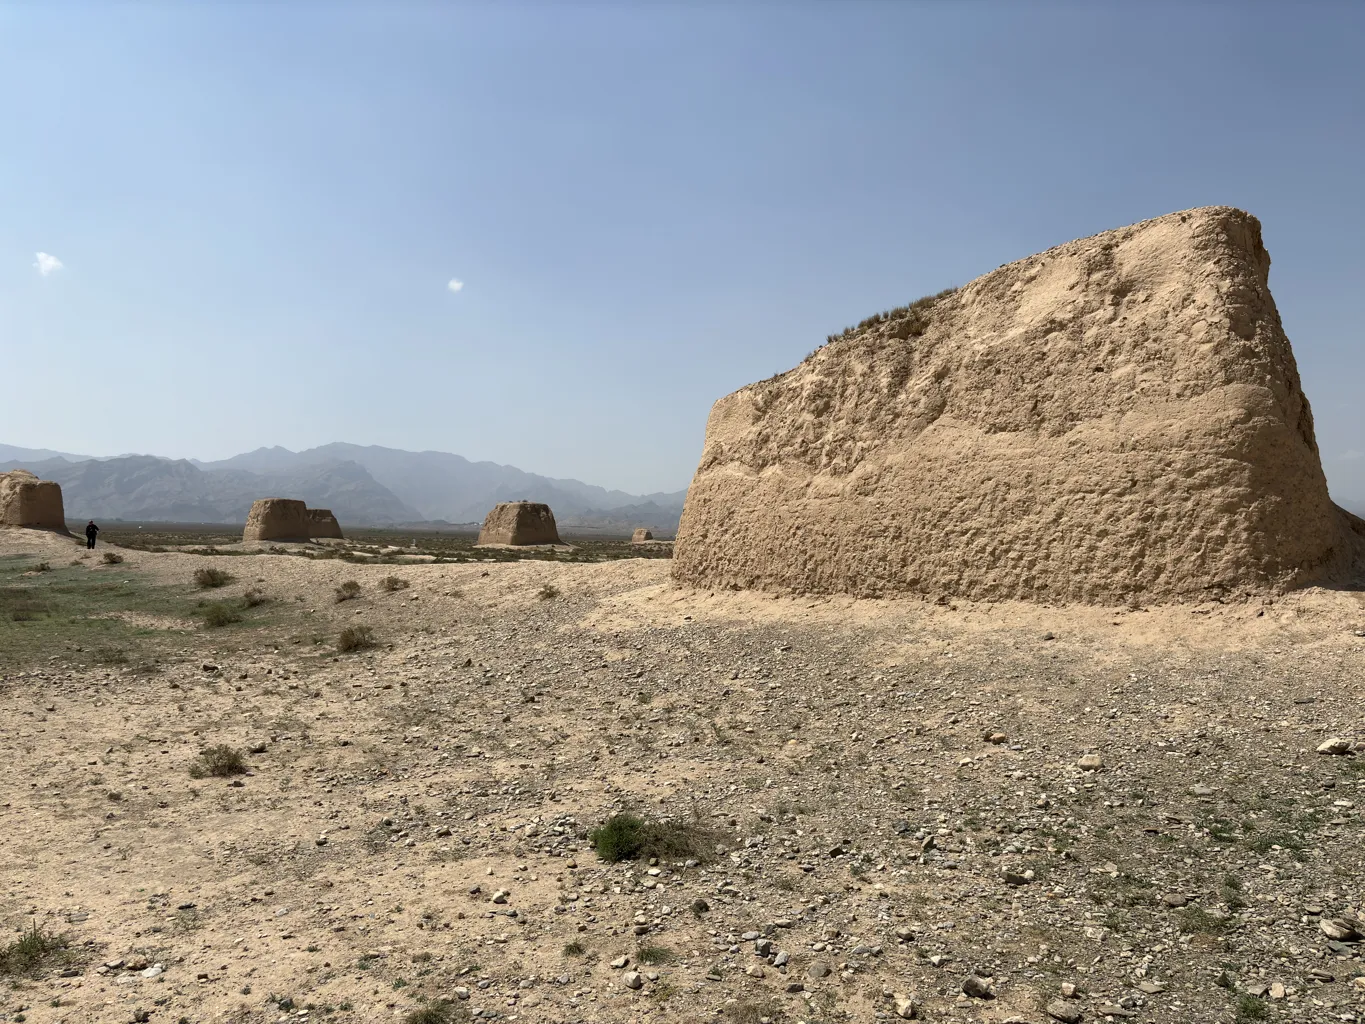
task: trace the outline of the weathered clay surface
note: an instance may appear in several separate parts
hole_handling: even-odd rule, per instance
[[[1359,563],[1365,525],[1330,502],[1297,366],[1267,284],[1270,262],[1256,218],[1237,209],[1214,207],[1177,213],[1073,242],[998,269],[923,308],[875,321],[833,340],[791,371],[723,397],[711,411],[703,455],[686,501],[673,562],[675,579],[688,584],[778,591],[1121,603],[1271,592],[1351,577]]]
[[[243,541],[306,541],[310,539],[310,524],[305,503],[299,500],[280,498],[262,498],[254,502],[249,513],[243,534]]]
[[[335,516],[330,509],[306,509],[309,529],[309,538],[314,539],[344,539],[339,523]]]
[[[52,481],[43,481],[29,471],[18,469],[0,474],[0,525],[52,530],[66,532],[63,499],[60,485]]]
[[[646,528],[636,528],[633,532],[632,539],[632,543],[643,543],[652,541],[654,539],[651,531]]]
[[[518,545],[561,544],[552,510],[547,504],[528,502],[499,503],[488,514],[481,529],[477,543],[481,545],[503,544]]]

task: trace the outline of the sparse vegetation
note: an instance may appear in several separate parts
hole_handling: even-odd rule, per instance
[[[21,937],[0,950],[0,976],[19,977],[31,977],[57,962],[65,960],[69,942],[66,936],[53,934],[43,931],[36,922]]]
[[[589,838],[599,858],[608,862],[655,857],[673,859],[692,858],[705,859],[709,847],[713,845],[707,832],[696,824],[665,820],[649,820],[630,813],[621,813],[610,818],[600,827],[590,833]]]
[[[47,561],[40,561],[34,568],[34,572],[42,573],[51,571],[51,564]]]
[[[581,942],[575,940],[566,944],[563,948],[562,952],[565,957],[576,957],[584,955],[586,948]]]
[[[344,653],[348,653],[372,649],[377,645],[371,627],[363,626],[357,626],[347,627],[340,632],[337,643],[337,650]]]
[[[1268,1007],[1262,1000],[1249,994],[1241,994],[1237,999],[1235,1006],[1236,1021],[1240,1022],[1245,1021],[1258,1021],[1265,1020],[1269,1015]]]
[[[660,945],[650,945],[639,948],[636,954],[636,960],[639,964],[648,965],[664,965],[672,963],[678,958],[670,948]]]
[[[409,1013],[405,1019],[406,1024],[454,1024],[454,1022],[466,1020],[468,1015],[464,1008],[455,1002],[443,999],[432,1002]]]
[[[116,552],[105,550],[102,555],[102,563],[110,565],[115,565],[123,563],[125,557]]]
[[[379,583],[380,588],[386,592],[394,592],[408,588],[410,584],[407,580],[399,577],[390,575],[381,579]]]
[[[242,601],[245,608],[253,608],[269,602],[270,598],[260,590],[255,588],[250,588],[243,594]]]
[[[219,777],[230,777],[247,773],[247,766],[243,752],[239,749],[225,744],[221,744],[204,749],[190,767],[189,771],[192,778]]]
[[[352,580],[341,583],[335,590],[335,601],[338,603],[358,599],[361,593],[361,586],[357,581]]]
[[[213,589],[222,587],[234,581],[235,577],[223,570],[212,567],[206,567],[195,570],[193,577],[195,584],[202,589]]]
[[[560,591],[555,585],[547,583],[541,586],[537,592],[538,598],[542,600],[551,600],[556,598],[560,595]]]
[[[769,996],[760,1000],[746,999],[733,1004],[726,1009],[726,1019],[733,1024],[780,1024],[788,1019],[780,1003],[773,997]]]
[[[219,628],[240,622],[242,618],[235,603],[226,601],[202,602],[198,610],[206,625],[211,628]]]

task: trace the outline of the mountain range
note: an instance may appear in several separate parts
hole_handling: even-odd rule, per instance
[[[297,453],[281,447],[262,448],[216,462],[131,455],[99,458],[49,450],[0,445],[0,471],[22,467],[61,484],[68,517],[154,521],[243,523],[253,500],[266,496],[300,497],[312,507],[330,507],[344,525],[416,525],[422,523],[477,523],[499,501],[530,500],[549,503],[562,526],[589,529],[628,529],[640,525],[666,534],[675,531],[686,491],[634,495],[573,480],[546,477],[490,462],[474,462],[454,454],[335,443]]]

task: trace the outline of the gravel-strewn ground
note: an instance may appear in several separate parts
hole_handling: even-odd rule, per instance
[[[1365,921],[1365,602],[1361,593],[1310,591],[1270,604],[1123,610],[778,599],[673,590],[666,561],[365,566],[284,556],[217,558],[129,551],[120,572],[145,581],[184,582],[197,566],[225,566],[240,578],[222,596],[257,588],[274,599],[278,619],[213,631],[183,619],[161,622],[170,651],[158,671],[67,666],[68,651],[0,680],[2,921],[70,935],[73,959],[0,990],[0,1020],[37,1022],[390,1021],[444,996],[459,1016],[529,1021],[861,1021],[909,1016],[939,1021],[1365,1021]],[[585,834],[621,808],[684,822],[706,835],[707,862],[601,863]],[[191,778],[200,749],[221,743],[250,750],[248,776]],[[64,541],[7,531],[0,550],[70,560]],[[338,656],[330,641],[345,624],[371,625],[382,647]],[[362,583],[360,599],[335,604],[332,589],[348,578]],[[374,584],[393,573],[411,586],[388,594]],[[1317,753],[1333,737],[1347,753]]]

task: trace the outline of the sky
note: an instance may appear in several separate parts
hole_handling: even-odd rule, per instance
[[[20,4],[0,6],[0,442],[98,455],[138,452],[213,460],[268,444],[302,449],[335,440],[452,452],[638,493],[684,488],[697,465],[709,406],[727,392],[792,366],[844,325],[1060,243],[1179,209],[1226,203],[1257,214],[1274,262],[1270,281],[1314,411],[1328,481],[1336,500],[1365,504],[1365,187],[1365,4],[840,3],[817,4]]]

